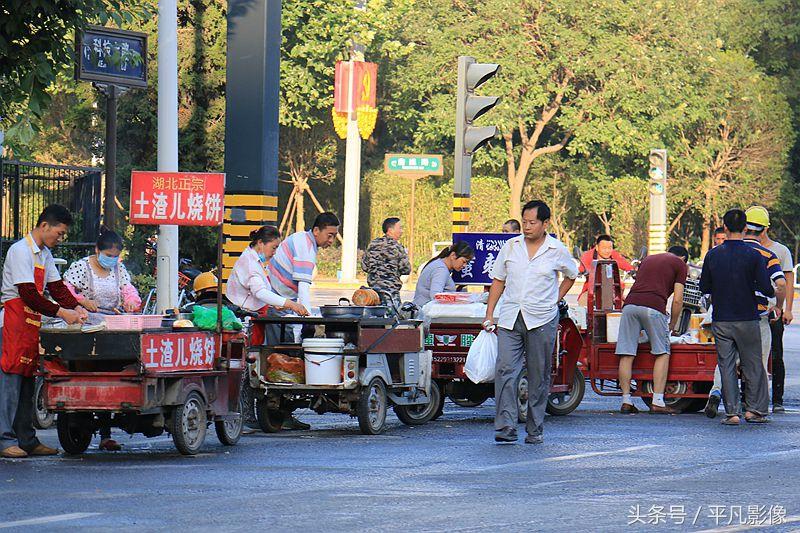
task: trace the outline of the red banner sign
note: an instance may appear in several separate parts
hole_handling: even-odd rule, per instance
[[[335,110],[340,113],[353,112],[363,106],[376,107],[377,64],[357,61],[351,62],[339,61],[336,65],[335,73],[334,102]],[[353,92],[352,107],[348,108],[351,68],[353,77],[352,82]]]
[[[143,334],[141,342],[141,361],[149,372],[175,372],[213,369],[214,360],[217,356],[217,340],[213,334],[201,332],[184,333]]]
[[[149,225],[215,226],[223,223],[224,203],[225,174],[217,173],[166,172],[133,171],[131,177],[130,220],[132,224]]]

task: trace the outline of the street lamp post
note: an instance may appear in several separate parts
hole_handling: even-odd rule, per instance
[[[158,0],[158,116],[157,168],[159,172],[178,172],[178,72],[177,49],[177,9],[176,0]],[[159,229],[159,236],[157,246],[157,307],[159,312],[176,307],[178,296],[178,227],[173,225],[161,225]]]

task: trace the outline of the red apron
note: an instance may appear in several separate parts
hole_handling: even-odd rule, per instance
[[[36,371],[39,353],[39,329],[41,325],[41,315],[35,312],[25,305],[21,298],[17,297],[6,302],[4,306],[4,322],[2,332],[3,339],[0,366],[4,373],[21,375],[27,377],[32,377]],[[25,237],[34,260],[34,283],[37,291],[43,295],[45,283],[45,266],[39,263],[37,258],[33,251],[33,243],[30,236]]]
[[[266,338],[266,325],[262,323],[251,323],[250,332],[250,342],[251,346],[262,345],[265,343]],[[269,306],[265,306],[258,311],[258,315],[261,317],[266,317]]]

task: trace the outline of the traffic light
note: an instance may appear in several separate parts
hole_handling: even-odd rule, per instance
[[[666,198],[667,176],[667,151],[663,149],[652,149],[649,154],[649,185],[650,207],[648,248],[650,253],[662,253],[666,251],[667,245],[667,237],[666,233],[667,225],[667,202]]]
[[[469,222],[469,204],[472,157],[474,152],[489,142],[499,131],[497,126],[474,126],[473,122],[497,105],[501,97],[475,95],[475,90],[499,72],[500,64],[476,63],[475,58],[468,56],[459,56],[458,61],[457,101],[456,106],[456,123],[453,228],[454,233],[465,232]]]

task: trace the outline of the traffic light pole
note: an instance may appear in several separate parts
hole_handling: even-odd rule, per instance
[[[665,253],[667,249],[667,205],[666,196],[667,174],[667,151],[663,149],[654,149],[650,151],[649,160],[650,167],[649,174],[650,181],[649,188],[650,205],[648,250],[649,254]]]
[[[458,56],[457,82],[456,117],[455,129],[454,190],[452,221],[452,233],[462,233],[468,231],[470,215],[470,200],[472,165],[472,155],[465,153],[464,140],[467,125],[465,120],[466,110],[466,102],[468,97],[467,80],[467,72],[469,65],[475,62],[474,58],[467,56]]]

